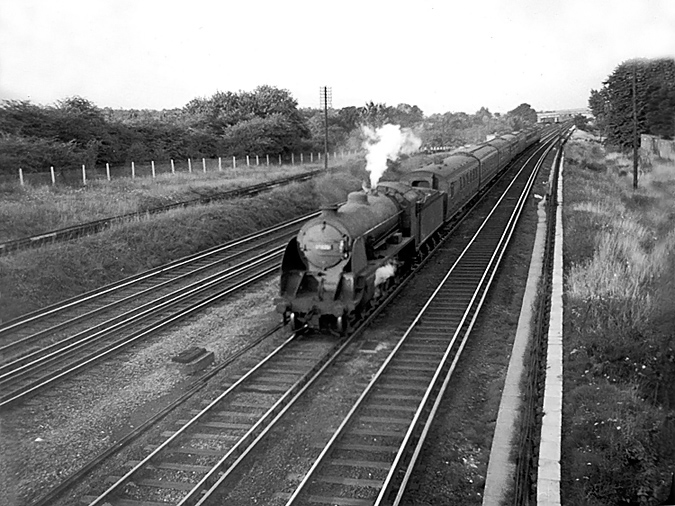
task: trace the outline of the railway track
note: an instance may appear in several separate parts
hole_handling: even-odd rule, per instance
[[[309,180],[326,169],[319,169],[308,172],[280,179],[219,193],[190,200],[153,208],[143,211],[97,220],[36,235],[0,243],[0,256],[14,252],[57,242],[61,242],[96,233],[114,224],[129,221],[152,214],[162,213],[173,209],[189,207],[195,205],[200,205],[219,200],[224,200],[241,197],[253,196],[271,189],[291,183]]]
[[[512,234],[536,173],[552,146],[550,142],[546,152],[525,164],[475,235],[471,238],[450,271],[440,283],[334,434],[293,491],[282,490],[276,496],[293,504],[321,503],[359,505],[398,502],[407,482],[448,382],[454,370]],[[179,421],[175,430],[164,431],[142,459],[126,462],[130,470],[110,478],[110,485],[97,495],[83,497],[90,505],[132,506],[206,504],[225,495],[222,485],[237,475],[241,466],[299,398],[353,340],[363,332],[381,306],[349,337],[339,340],[323,337],[305,339],[296,332],[268,357],[240,377],[224,384],[222,394],[206,402],[205,408],[190,413]],[[401,284],[386,299],[391,300],[403,288]]]
[[[10,322],[0,327],[0,383],[0,408],[36,392],[156,332],[275,271],[281,254],[290,237],[294,235],[303,222],[318,213],[312,213],[269,229],[135,276]]]

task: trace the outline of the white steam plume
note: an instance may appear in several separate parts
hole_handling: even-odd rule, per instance
[[[370,183],[372,188],[376,187],[380,179],[386,170],[387,166],[386,164],[387,160],[395,161],[402,154],[408,154],[417,151],[421,145],[421,140],[408,128],[401,129],[400,125],[387,124],[377,129],[373,129],[366,126],[361,127],[366,138],[362,146],[367,150],[366,158],[367,164],[366,169],[370,174]]]
[[[392,263],[388,263],[376,269],[375,276],[375,282],[374,284],[376,288],[378,286],[388,279],[394,275],[396,271],[396,265]]]

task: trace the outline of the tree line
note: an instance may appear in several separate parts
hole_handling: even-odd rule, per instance
[[[50,166],[61,168],[76,168],[83,164],[88,166],[115,165],[157,160],[255,155],[285,156],[294,153],[323,151],[325,133],[324,110],[314,108],[300,108],[289,91],[264,84],[251,91],[218,92],[210,97],[194,98],[182,108],[163,110],[124,110],[98,107],[83,97],[69,97],[48,106],[37,105],[27,101],[4,101],[0,106],[0,173],[15,173],[19,167],[26,171],[48,171]],[[370,101],[363,106],[328,110],[328,147],[330,151],[341,149],[358,149],[363,141],[361,125],[376,127],[390,122],[413,129],[427,145],[459,146],[466,143],[484,141],[486,135],[516,130],[536,121],[536,112],[527,104],[522,104],[505,115],[493,114],[484,107],[472,115],[464,113],[448,113],[426,116],[418,106],[406,104],[391,106]]]
[[[596,125],[607,139],[608,143],[622,147],[633,146],[634,124],[636,122],[638,135],[642,133],[658,136],[667,139],[673,139],[675,135],[675,58],[659,58],[657,59],[636,59],[627,61],[618,65],[599,90],[590,90],[589,106],[596,119]]]

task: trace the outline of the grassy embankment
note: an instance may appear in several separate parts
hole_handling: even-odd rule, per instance
[[[365,174],[363,161],[354,161],[310,182],[292,184],[252,198],[231,200],[175,210],[116,225],[100,233],[73,241],[25,251],[0,258],[0,320],[4,321],[117,280],[317,209],[322,204],[343,200],[348,192],[359,188]],[[41,187],[5,188],[0,198],[0,215],[3,223],[23,227],[22,235],[36,234],[49,222],[46,230],[147,208],[152,203],[159,205],[195,197],[194,192],[202,193],[253,184],[269,178],[258,171],[246,172],[242,170],[236,178],[224,182],[216,178],[201,175],[188,178],[178,175],[155,180],[140,179],[94,184],[82,189]],[[58,220],[48,218],[56,213],[65,216]]]
[[[563,438],[563,505],[659,504],[667,494],[671,474],[675,469],[675,291],[675,162],[653,162],[641,176],[638,191],[632,190],[632,159],[608,152],[599,143],[586,139],[573,139],[566,148],[564,211],[565,238],[564,251],[566,296],[564,338],[565,346]]]
[[[197,171],[193,173],[159,174],[154,180],[149,177],[129,178],[115,178],[111,181],[91,179],[86,188],[59,184],[55,186],[47,185],[22,187],[17,184],[0,184],[0,243],[100,219],[148,210],[157,207],[213,195],[218,193],[316,169],[322,166],[314,165],[255,166],[204,173]]]

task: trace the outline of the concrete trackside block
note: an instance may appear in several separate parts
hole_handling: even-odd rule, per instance
[[[214,353],[208,351],[204,348],[196,347],[192,347],[182,352],[178,355],[172,358],[172,361],[178,363],[181,370],[184,374],[192,375],[204,369],[213,363],[214,363],[215,359]]]
[[[537,506],[560,506],[561,502],[560,490],[561,472],[562,412],[563,375],[563,257],[562,194],[564,159],[561,159],[558,186],[558,211],[556,217],[556,226],[553,267],[551,300],[546,367],[546,374],[543,405],[543,411],[537,481]]]

